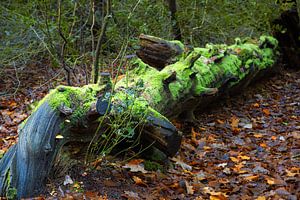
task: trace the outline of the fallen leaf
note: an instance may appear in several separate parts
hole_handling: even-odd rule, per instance
[[[145,161],[142,159],[135,159],[131,160],[127,163],[130,165],[137,165],[142,163]]]
[[[188,183],[188,181],[185,181],[185,183],[187,194],[191,194],[190,195],[194,194],[194,191],[193,186]]]
[[[252,123],[249,123],[244,125],[243,124],[243,128],[248,129],[252,129],[253,127]]]
[[[218,119],[217,119],[217,123],[222,124],[226,123],[222,120]]]
[[[271,138],[272,140],[276,140],[278,138],[276,136],[272,136]]]
[[[216,166],[220,167],[224,167],[223,168],[227,166],[227,163],[221,163]]]
[[[174,164],[179,165],[180,165],[182,169],[190,171],[192,171],[192,166],[189,165],[185,163],[178,158],[174,158],[176,157],[172,158],[171,159],[171,160],[177,162]]]
[[[254,102],[253,107],[258,108],[260,107],[260,104],[259,103],[255,103]]]
[[[208,187],[203,187],[203,189],[202,189],[204,193],[209,194],[210,194],[210,200],[227,200],[227,195],[224,193],[220,192],[216,192],[212,189],[214,188]]]
[[[268,116],[270,115],[270,111],[268,109],[264,109],[262,110],[265,115]]]
[[[195,128],[193,126],[191,132],[192,133],[191,138],[192,141],[194,145],[198,146],[200,142],[201,141],[197,140],[197,135],[201,135],[193,129]]]
[[[224,169],[223,172],[228,175],[232,174],[231,173],[230,167],[229,169],[228,167]]]
[[[137,172],[148,173],[148,171],[144,169],[144,165],[142,163],[136,164],[131,164],[135,162],[130,162],[128,163],[122,167],[125,168],[131,169],[129,170],[132,172]]]
[[[236,116],[232,116],[234,117],[231,117],[231,127],[234,128],[238,127],[239,121],[240,121]]]
[[[242,155],[240,155],[237,157],[243,160],[250,160],[250,157],[248,156]]]
[[[220,195],[212,195],[210,196],[210,200],[227,200],[227,196],[226,198],[223,194],[218,194]]]
[[[230,158],[233,162],[238,163],[239,161],[239,159],[235,157],[230,157]]]
[[[260,147],[267,148],[267,144],[266,143],[262,143],[261,142]]]
[[[259,133],[255,133],[253,136],[256,138],[262,138],[263,136],[263,135]]]
[[[269,185],[275,185],[284,184],[284,181],[270,177],[265,177],[266,180]]]
[[[244,179],[247,181],[254,181],[258,179],[259,177],[259,175],[249,175],[251,176],[246,176]]]
[[[136,193],[132,191],[124,191],[124,195],[123,193],[122,196],[128,199],[133,200],[140,199],[139,195]]]
[[[147,184],[143,182],[144,181],[140,178],[136,176],[134,176],[132,177],[135,183],[136,184],[140,186],[148,187],[147,186]]]
[[[289,177],[293,177],[299,174],[300,173],[295,172],[297,173],[295,173],[291,171],[286,169],[285,172],[286,170],[286,175]]]
[[[266,179],[267,183],[270,185],[276,184],[275,183],[275,181],[273,179],[267,178]]]
[[[266,197],[264,196],[260,196],[255,200],[266,200]]]

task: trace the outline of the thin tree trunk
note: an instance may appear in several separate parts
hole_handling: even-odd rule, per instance
[[[171,23],[173,34],[175,40],[182,40],[182,36],[180,27],[176,14],[177,16],[177,7],[176,0],[167,0],[168,5],[171,15]]]
[[[101,30],[97,43],[95,55],[93,66],[93,83],[97,83],[99,78],[99,59],[100,53],[104,38],[107,27],[109,20],[111,17],[111,0],[107,0],[106,5],[106,14],[103,20]]]
[[[300,0],[296,0],[296,5],[297,3],[296,7],[297,5],[297,9],[299,20],[299,26],[300,24]]]

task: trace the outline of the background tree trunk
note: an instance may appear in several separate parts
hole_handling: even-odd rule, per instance
[[[168,5],[171,15],[171,23],[173,34],[175,40],[182,40],[182,36],[180,27],[179,23],[177,19],[176,12],[177,14],[177,7],[176,0],[167,0]]]

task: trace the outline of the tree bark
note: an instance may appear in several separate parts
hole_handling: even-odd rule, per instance
[[[0,192],[3,197],[12,187],[17,189],[18,198],[38,195],[45,184],[45,181],[55,162],[57,156],[63,147],[72,142],[80,142],[84,145],[90,143],[88,150],[96,153],[107,149],[104,147],[118,146],[113,142],[117,139],[128,144],[139,144],[146,148],[150,145],[169,156],[173,156],[178,151],[181,141],[181,135],[169,120],[178,116],[184,116],[189,120],[193,120],[193,111],[211,98],[216,97],[225,92],[245,87],[260,73],[272,68],[278,55],[276,50],[277,46],[277,40],[271,37],[262,36],[259,41],[254,44],[246,41],[242,42],[238,39],[236,44],[230,46],[222,45],[209,45],[205,48],[199,48],[184,50],[184,45],[177,41],[172,42],[149,36],[141,36],[141,46],[145,47],[144,51],[151,50],[151,54],[156,56],[139,56],[148,63],[155,63],[160,60],[176,58],[177,62],[169,65],[159,70],[146,64],[140,58],[134,61],[132,70],[129,75],[118,81],[115,85],[111,87],[111,80],[104,81],[105,85],[88,85],[81,88],[61,86],[50,92],[40,103],[38,107],[27,120],[23,128],[21,128],[19,142],[8,151],[0,161]],[[167,57],[159,51],[167,52]]]
[[[139,38],[140,40],[140,47],[138,51],[137,52],[137,56],[143,60],[143,61],[151,66],[156,68],[159,70],[163,69],[165,66],[173,63],[176,61],[175,57],[183,53],[183,45],[180,43],[173,41],[168,41],[155,37],[141,34]]]
[[[299,21],[298,22],[300,27],[300,0],[296,0],[296,4],[297,10]]]
[[[108,21],[111,16],[111,0],[107,0],[106,5],[106,14],[103,20],[99,37],[98,38],[96,47],[95,56],[93,64],[93,82],[95,85],[98,81],[99,77],[99,58],[102,45],[104,41],[104,38],[108,23]]]
[[[171,15],[171,23],[173,35],[175,40],[182,40],[182,36],[180,27],[179,23],[177,19],[176,12],[177,14],[177,7],[176,0],[167,0],[168,5]]]

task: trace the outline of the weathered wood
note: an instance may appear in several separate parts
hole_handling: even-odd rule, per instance
[[[140,56],[146,63],[161,63],[159,70],[148,65],[138,59],[133,62],[133,68],[129,75],[120,80],[111,88],[111,81],[105,81],[106,85],[88,85],[81,88],[61,86],[50,92],[40,103],[36,111],[34,111],[20,131],[19,142],[6,153],[0,162],[0,192],[3,197],[10,188],[16,188],[18,192],[18,197],[30,197],[38,194],[43,187],[46,179],[59,152],[65,144],[73,142],[91,143],[90,148],[99,146],[100,150],[108,146],[109,142],[116,138],[122,141],[153,145],[152,147],[172,157],[180,148],[181,136],[169,119],[179,116],[184,116],[193,121],[193,110],[210,99],[235,88],[247,86],[259,73],[272,67],[276,61],[277,53],[277,42],[274,38],[263,36],[260,40],[248,41],[237,40],[236,44],[230,46],[222,45],[209,45],[205,48],[198,48],[183,52],[183,44],[177,41],[171,42],[149,36],[141,36],[141,45],[150,53],[145,56]],[[161,51],[166,53],[167,62],[163,62]],[[178,61],[173,64],[163,67],[174,58]],[[106,133],[113,133],[107,137]],[[116,144],[111,143],[112,147]],[[100,152],[96,150],[92,152]]]
[[[165,66],[175,62],[176,61],[175,57],[183,53],[183,45],[175,41],[167,41],[160,38],[142,34],[139,38],[140,40],[140,48],[137,52],[137,56],[143,60],[143,62],[144,62],[160,70],[161,69],[165,67]]]

